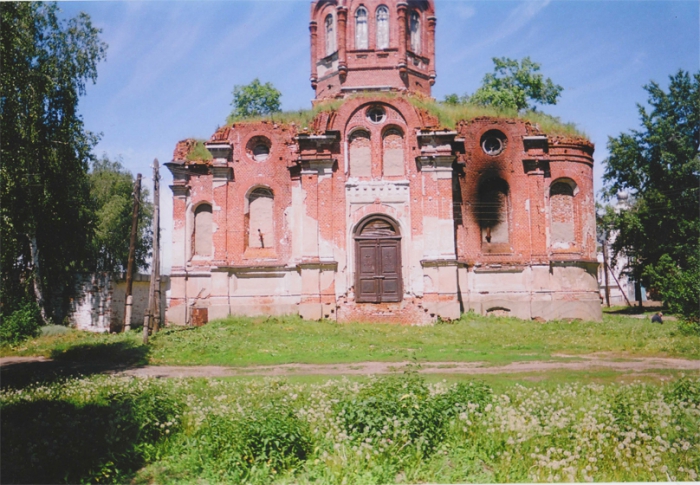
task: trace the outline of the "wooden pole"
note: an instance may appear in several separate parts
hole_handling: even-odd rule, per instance
[[[158,260],[159,258],[158,249],[159,229],[158,224],[159,224],[157,211],[159,192],[159,185],[158,162],[155,158],[153,165],[154,199],[153,232],[153,245],[152,250],[151,273],[149,287],[148,305],[144,316],[143,343],[148,345],[148,338],[151,330],[154,326],[156,287],[157,280],[156,276],[159,270]]]
[[[607,232],[605,235],[605,239],[603,242],[603,249],[604,271],[605,293],[605,297],[606,305],[609,309],[610,305],[610,297],[609,280],[608,269],[609,265],[608,264],[607,241],[608,241],[607,236]]]
[[[160,248],[161,244],[160,223],[160,186],[159,163],[155,158],[154,179],[154,241],[155,287],[153,331],[157,332],[161,325],[161,272],[160,261],[161,253]]]
[[[613,277],[615,280],[617,285],[626,301],[628,306],[632,306],[625,292],[619,282],[617,278],[612,270],[610,272]],[[606,263],[606,270],[607,272],[609,268]]]
[[[132,299],[133,273],[136,241],[140,200],[141,184],[141,174],[139,173],[135,182],[133,195],[134,199],[133,203],[132,222],[129,252],[126,276],[125,305],[124,331],[130,330],[132,307]]]

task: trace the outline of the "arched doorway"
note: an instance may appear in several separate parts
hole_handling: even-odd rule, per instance
[[[401,253],[401,237],[397,223],[388,217],[376,215],[368,217],[358,225],[355,232],[356,270],[355,285],[356,301],[362,303],[400,302],[402,298]]]

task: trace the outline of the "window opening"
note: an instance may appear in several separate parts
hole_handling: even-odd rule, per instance
[[[551,233],[552,243],[553,247],[562,249],[567,248],[575,243],[575,228],[574,219],[575,215],[574,202],[574,188],[568,183],[560,181],[552,184],[550,188]]]
[[[378,8],[376,13],[377,33],[377,49],[389,49],[389,12],[387,7],[382,5]]]
[[[274,202],[273,192],[268,188],[264,187],[259,187],[251,191],[248,197],[248,247],[253,248],[262,248],[273,247],[274,241],[274,216],[273,212]]]
[[[332,14],[328,14],[325,19],[325,34],[326,52],[326,56],[332,55],[336,50],[336,39],[334,25],[334,19]]]
[[[403,134],[398,128],[390,128],[385,131],[382,142],[383,147],[383,165],[382,170],[384,176],[404,176],[404,143]]]
[[[368,18],[367,10],[363,7],[359,7],[356,12],[355,39],[355,48],[359,50],[362,49],[368,49],[368,29],[367,16]]]
[[[506,144],[506,139],[505,135],[501,132],[497,130],[492,130],[485,133],[482,137],[481,142],[482,150],[488,155],[492,156],[496,156],[503,152],[505,148]]]
[[[259,144],[254,147],[253,152],[253,157],[255,161],[262,161],[266,160],[269,156],[270,148],[264,144]]]
[[[357,130],[350,135],[349,147],[350,169],[350,175],[353,177],[371,177],[371,149],[370,134],[364,130]]]
[[[203,256],[208,257],[212,255],[212,206],[209,204],[201,204],[195,209],[194,216],[194,232],[193,236],[194,242],[194,254],[198,256]]]
[[[421,41],[420,22],[420,18],[418,12],[412,11],[410,17],[410,46],[412,51],[416,54],[421,54]]]
[[[476,209],[476,215],[482,234],[482,243],[490,244],[505,243],[509,243],[508,214],[508,187],[505,181],[499,178],[493,178],[482,183],[479,188]]]
[[[375,106],[367,109],[367,118],[373,123],[377,124],[381,123],[385,120],[386,116],[386,111],[380,106]]]

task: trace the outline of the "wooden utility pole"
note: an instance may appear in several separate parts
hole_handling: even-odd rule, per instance
[[[154,160],[156,175],[154,181],[154,222],[155,228],[154,233],[155,251],[156,255],[155,260],[155,279],[154,318],[153,332],[159,331],[162,319],[161,296],[161,251],[160,216],[160,198],[159,194],[160,188],[159,164],[157,159]]]
[[[140,200],[141,184],[141,175],[139,172],[135,183],[133,195],[134,199],[133,203],[132,222],[126,277],[125,306],[124,327],[124,331],[130,330],[132,307],[132,299],[133,273],[136,241]]]
[[[606,231],[605,235],[605,239],[603,242],[603,253],[604,271],[605,293],[605,297],[606,305],[609,309],[610,305],[610,297],[609,280],[608,269],[609,267],[608,262],[608,258],[607,247],[608,235]]]
[[[144,321],[143,340],[144,344],[148,344],[148,338],[151,331],[157,331],[160,324],[160,258],[159,195],[159,164],[157,159],[155,159],[153,165],[154,201],[153,230],[153,244],[151,270],[151,274],[149,288],[149,300]]]

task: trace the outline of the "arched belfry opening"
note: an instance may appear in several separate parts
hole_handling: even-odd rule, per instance
[[[375,303],[398,302],[402,301],[401,236],[398,224],[391,218],[381,215],[373,215],[366,218],[357,225],[354,236],[355,244],[356,271],[355,276],[355,291],[356,301],[360,303]]]

